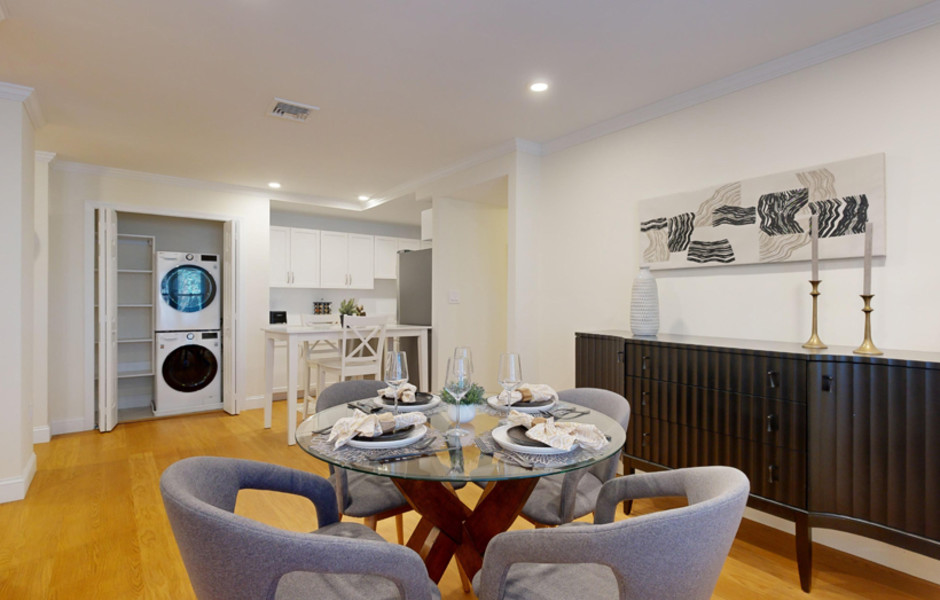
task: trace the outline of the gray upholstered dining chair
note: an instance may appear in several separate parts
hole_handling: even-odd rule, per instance
[[[371,475],[330,466],[330,480],[336,491],[338,505],[341,514],[364,519],[365,523],[374,530],[377,526],[378,520],[394,516],[398,542],[404,544],[403,514],[412,508],[390,478],[376,475]],[[379,390],[385,388],[386,384],[381,381],[367,380],[351,380],[337,382],[323,389],[317,397],[316,412],[349,402],[377,396]]]
[[[522,510],[522,517],[538,526],[552,526],[564,524],[593,512],[602,485],[616,476],[619,454],[588,468],[540,478],[537,484]],[[602,413],[616,421],[626,430],[630,416],[630,404],[624,397],[611,391],[593,388],[577,388],[558,392],[559,401],[582,406]]]
[[[167,514],[196,596],[202,600],[239,600],[321,598],[367,598],[428,600],[441,597],[419,555],[408,548],[386,542],[376,533],[359,523],[340,523],[332,485],[320,476],[267,463],[219,457],[193,457],[176,462],[165,470],[161,478],[161,489]],[[310,534],[281,530],[233,513],[238,492],[242,489],[258,489],[290,493],[308,498],[316,508],[318,529]]]
[[[691,468],[621,477],[605,483],[599,496],[594,524],[573,523],[556,528],[504,532],[493,538],[486,549],[482,568],[474,578],[473,585],[480,600],[612,599],[650,600],[660,599],[707,600],[711,596],[743,515],[749,491],[749,480],[735,468],[716,466]],[[689,500],[686,506],[614,522],[617,505],[620,500],[683,495]]]

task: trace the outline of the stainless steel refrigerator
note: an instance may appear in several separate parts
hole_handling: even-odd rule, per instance
[[[431,326],[432,313],[432,249],[425,249],[413,251],[399,251],[398,256],[398,322],[402,324]],[[402,338],[400,344],[400,349],[408,354],[410,381],[416,385],[419,380],[417,357],[417,338]],[[430,336],[429,334],[427,352],[430,357]]]

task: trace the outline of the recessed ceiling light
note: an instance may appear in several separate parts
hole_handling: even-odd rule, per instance
[[[270,182],[269,181],[268,186],[273,189],[277,189],[281,188],[281,184],[278,182]]]
[[[544,82],[536,82],[531,84],[529,89],[534,92],[542,92],[546,91],[549,87],[548,83]]]
[[[368,195],[359,195],[358,198],[361,201],[368,201],[370,198],[370,196]]]

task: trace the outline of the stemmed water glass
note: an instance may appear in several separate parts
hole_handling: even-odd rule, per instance
[[[465,357],[456,357],[448,360],[447,370],[445,382],[445,388],[454,400],[454,408],[455,412],[454,421],[454,427],[446,431],[444,435],[460,437],[471,433],[459,427],[460,421],[460,402],[470,389],[472,385],[471,380],[471,375],[472,369],[469,359]]]
[[[454,359],[463,359],[466,361],[468,376],[473,374],[474,370],[473,365],[471,349],[465,345],[460,347],[456,347],[454,353]]]
[[[506,402],[507,406],[512,404],[512,393],[522,382],[521,365],[519,355],[515,353],[502,353],[500,357],[498,377],[498,382],[505,391],[506,395]]]
[[[394,412],[398,414],[398,406],[399,398],[402,386],[408,381],[408,370],[406,353],[402,351],[388,352],[386,362],[384,376],[384,380],[387,385],[394,390]]]

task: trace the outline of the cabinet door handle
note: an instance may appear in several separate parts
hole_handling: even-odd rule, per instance
[[[778,373],[772,370],[767,372],[769,388],[773,389],[778,387]]]
[[[834,391],[834,380],[832,376],[828,375],[823,375],[821,382],[821,388],[823,392],[830,392]]]
[[[768,468],[768,483],[774,484],[779,481],[779,469],[777,465],[770,464]]]
[[[647,439],[650,434],[647,432],[648,433],[643,433],[641,437],[641,447],[646,447],[647,445]]]
[[[648,392],[644,391],[642,392],[641,393],[641,406],[647,406],[648,394]]]
[[[645,355],[643,357],[642,355],[641,366],[641,370],[646,371],[648,368],[648,364],[650,357]]]
[[[617,362],[620,363],[624,363],[624,351],[618,351],[617,354]]]
[[[779,428],[778,418],[776,414],[768,414],[766,418],[767,432],[770,433],[776,432]]]

